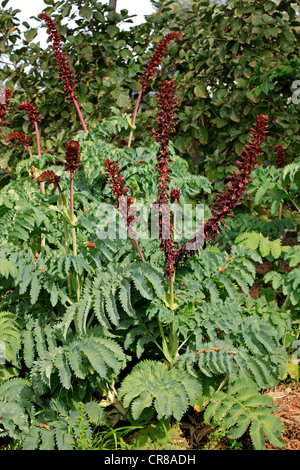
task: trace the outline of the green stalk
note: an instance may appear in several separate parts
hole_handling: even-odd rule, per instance
[[[175,273],[174,274],[170,280],[170,307],[174,315],[174,308],[175,310],[174,301],[174,289]]]
[[[74,225],[74,183],[73,185],[75,172],[71,172],[70,185],[70,216],[72,227],[72,238],[73,254],[76,258],[77,256],[77,250],[76,231]],[[80,291],[79,278],[77,273],[73,273],[74,275],[73,280],[74,278],[74,284],[76,295],[77,302],[80,298]]]
[[[74,175],[75,174],[71,173],[70,186],[70,215],[72,226],[72,235],[73,255],[76,256],[77,256],[77,248],[76,233],[74,225],[73,227],[74,221],[74,185],[73,183],[74,179]]]
[[[158,323],[160,331],[162,338],[162,348],[161,348],[167,361],[170,363],[172,362],[173,358],[169,351],[169,349],[167,341],[161,324],[159,320],[158,319]]]
[[[289,197],[290,202],[292,203],[299,213],[300,213],[300,208],[295,202],[292,198],[293,197]]]
[[[135,122],[136,117],[139,105],[142,95],[142,87],[139,93],[135,107],[133,116],[132,121],[130,127],[131,128],[129,137],[128,146],[129,148],[131,145],[131,143],[132,141]]]
[[[65,241],[65,245],[66,255],[70,254],[69,253],[69,235],[67,222],[63,217],[64,231]],[[64,202],[64,198],[59,184],[57,185],[60,195],[61,202],[63,207],[66,207]]]
[[[64,234],[66,255],[70,254],[69,253],[69,234],[67,222],[63,216]],[[70,277],[69,272],[68,271],[67,276],[68,291],[70,298],[72,294],[72,292]],[[63,194],[61,188],[59,184],[57,184],[57,187],[59,191],[60,195],[61,203],[63,207],[67,207],[65,205]]]
[[[169,333],[168,340],[166,338],[161,324],[158,319],[158,322],[162,339],[162,348],[158,346],[163,353],[168,362],[171,363],[178,354],[179,346],[178,333],[175,328],[174,321],[171,322],[170,327]],[[174,290],[175,272],[169,281],[170,291],[170,296],[169,305],[174,317],[174,311],[176,307],[174,300]]]

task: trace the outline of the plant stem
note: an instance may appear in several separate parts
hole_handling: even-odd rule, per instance
[[[36,134],[37,146],[38,152],[38,156],[41,157],[40,139],[39,136],[38,126],[37,122],[34,122],[34,125]]]
[[[177,211],[177,206],[178,200],[176,197],[174,204],[174,216],[173,220],[174,234],[174,241],[176,238],[176,227]]]
[[[300,214],[300,208],[290,196],[289,199],[291,202],[295,207]]]
[[[175,310],[174,301],[174,289],[175,273],[174,274],[170,280],[170,307],[174,315],[174,308]]]
[[[73,102],[77,111],[79,117],[83,128],[86,133],[88,132],[87,129],[85,122],[79,107],[77,101],[73,95]]]
[[[63,219],[64,227],[65,242],[66,254],[67,256],[69,253],[69,235],[67,223],[65,219]],[[61,202],[63,207],[65,207],[64,199],[63,194],[61,188],[59,184],[57,184],[57,187],[59,191],[60,195]]]
[[[70,186],[70,215],[72,226],[72,235],[73,255],[76,256],[77,256],[77,252],[76,233],[74,225],[73,227],[74,221],[74,185],[73,183],[74,179],[74,175],[75,174],[71,173]]]
[[[279,208],[278,219],[281,220],[282,218],[282,211],[283,207],[282,203],[280,203]]]
[[[136,117],[139,105],[142,95],[142,87],[139,93],[135,107],[133,116],[131,126],[132,127],[130,132],[128,144],[128,147],[132,146],[131,145],[133,134],[133,130]]]
[[[162,338],[162,350],[167,361],[170,363],[172,362],[173,358],[169,351],[168,345],[165,337],[163,329],[161,323],[158,318],[158,323],[160,331]]]
[[[77,256],[77,250],[76,231],[74,225],[74,184],[73,184],[75,172],[71,172],[70,179],[70,216],[72,227],[72,238],[73,254],[76,258]],[[80,298],[80,290],[78,273],[74,273],[74,285],[76,294],[77,302]]]
[[[140,247],[136,239],[132,239],[133,244],[134,243],[137,248],[141,258],[144,263],[145,261],[145,260]]]
[[[38,126],[37,122],[35,120],[34,125],[36,135],[37,145],[38,156],[41,157],[41,153],[40,142]],[[43,193],[45,193],[44,186],[44,182],[40,182],[40,188]]]
[[[66,221],[63,217],[64,230],[65,244],[66,255],[70,254],[69,253],[69,235],[68,226]],[[72,294],[70,276],[68,271],[67,276],[68,291],[70,298]],[[64,199],[63,194],[61,188],[59,184],[57,184],[57,187],[59,191],[61,202],[63,207],[65,207]]]

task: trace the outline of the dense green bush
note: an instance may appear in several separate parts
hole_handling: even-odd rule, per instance
[[[154,46],[165,32],[174,30],[182,33],[183,41],[170,46],[170,54],[148,92],[156,89],[160,78],[177,78],[179,88],[180,106],[178,130],[174,145],[185,157],[204,168],[212,180],[222,179],[223,168],[230,173],[234,164],[235,155],[240,153],[251,124],[259,113],[269,114],[271,123],[267,147],[266,160],[272,161],[274,144],[282,144],[287,150],[287,160],[291,160],[299,150],[299,119],[296,106],[291,99],[299,65],[299,20],[292,6],[286,1],[275,2],[268,0],[242,2],[231,0],[226,6],[207,2],[194,2],[188,14],[179,16],[171,9],[170,2],[153,2],[158,8],[156,13],[147,17],[145,23],[125,31],[121,28],[122,22],[130,22],[126,9],[115,15],[108,15],[108,7],[94,0],[85,3],[79,2],[46,0],[46,12],[51,14],[57,23],[79,83],[78,100],[91,126],[96,125],[105,117],[133,112],[132,93],[139,91],[139,76]],[[12,8],[5,10],[6,0],[1,11],[2,49],[10,61],[0,72],[0,80],[6,79],[8,85],[16,88],[16,100],[27,99],[33,101],[43,114],[42,137],[48,150],[62,152],[62,143],[65,135],[70,129],[79,129],[79,123],[62,93],[54,61],[49,60],[49,51],[41,49],[34,41],[37,29],[29,29],[22,35]],[[136,142],[151,140],[154,101],[150,98],[146,109],[141,112],[137,123]],[[28,125],[16,112],[13,125],[28,130]],[[121,143],[127,138],[129,131],[124,130],[113,137]]]

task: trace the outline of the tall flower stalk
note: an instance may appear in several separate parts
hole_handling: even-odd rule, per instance
[[[19,110],[23,110],[27,113],[32,124],[35,130],[37,145],[38,156],[41,157],[41,152],[40,141],[38,125],[41,121],[41,118],[36,107],[30,102],[28,101],[23,101],[23,102],[19,104],[18,108]],[[40,182],[40,188],[43,193],[44,193],[44,182]]]
[[[47,31],[52,42],[52,48],[54,52],[54,56],[56,61],[58,65],[57,68],[59,71],[59,75],[61,79],[64,84],[64,90],[67,100],[71,101],[74,105],[78,114],[80,121],[85,132],[87,132],[87,128],[83,117],[77,102],[77,97],[75,94],[75,90],[77,86],[77,82],[74,71],[70,62],[66,54],[63,49],[63,45],[61,36],[57,29],[57,27],[55,23],[49,15],[45,13],[42,13],[37,16],[41,19],[44,20],[47,26]]]
[[[66,151],[66,162],[65,171],[70,171],[70,218],[72,226],[72,235],[73,255],[77,257],[77,252],[76,233],[74,223],[75,223],[74,210],[74,178],[76,171],[81,165],[80,160],[80,147],[78,141],[72,141],[68,143]]]
[[[157,161],[155,170],[158,174],[158,189],[156,205],[159,210],[159,235],[161,242],[161,249],[164,253],[166,262],[166,268],[165,273],[170,283],[173,278],[175,273],[174,266],[174,247],[175,243],[171,237],[173,233],[173,227],[171,223],[168,204],[170,200],[169,191],[169,187],[171,170],[169,165],[172,161],[169,154],[168,148],[170,136],[174,131],[177,120],[177,98],[175,93],[176,89],[176,80],[164,81],[159,84],[159,92],[157,95],[157,104],[158,108],[156,120],[157,126],[153,133],[156,140],[160,145],[157,155]]]
[[[46,182],[51,183],[54,185],[54,189],[58,189],[60,195],[61,205],[66,209],[64,197],[60,186],[60,177],[57,175],[51,170],[47,170],[42,173],[41,174],[38,178],[38,182],[40,183],[44,183]],[[63,217],[64,230],[65,244],[66,255],[70,254],[69,253],[69,245],[70,247],[69,238],[69,234],[67,222],[65,218]],[[72,293],[71,284],[69,272],[67,274],[67,281],[69,294],[71,297]]]
[[[153,134],[160,145],[157,156],[156,170],[158,174],[158,191],[155,205],[164,210],[159,209],[158,223],[161,249],[164,253],[166,266],[165,273],[169,286],[169,294],[165,300],[174,314],[176,307],[174,291],[175,275],[179,262],[194,254],[212,238],[216,238],[225,224],[224,219],[233,215],[233,208],[240,204],[241,195],[246,191],[247,184],[251,179],[251,172],[258,166],[258,158],[262,154],[261,147],[266,138],[268,121],[268,117],[264,115],[259,115],[250,133],[250,141],[245,144],[240,158],[236,163],[239,172],[234,172],[230,178],[225,190],[218,193],[215,201],[211,208],[211,217],[195,235],[180,247],[174,239],[173,231],[168,209],[168,202],[175,202],[175,207],[173,223],[176,224],[176,211],[181,191],[173,189],[169,196],[169,187],[171,170],[169,165],[172,161],[169,155],[168,148],[170,135],[174,130],[176,120],[177,102],[175,92],[175,79],[168,82],[166,81],[160,83],[160,91],[157,97],[158,110],[156,122],[157,126]],[[172,321],[170,325],[168,340],[166,338],[161,324],[159,323],[162,339],[162,349],[168,361],[173,360],[181,347],[178,334]]]
[[[133,135],[133,131],[135,127],[135,122],[138,109],[142,96],[150,82],[164,55],[165,55],[166,51],[168,45],[173,39],[182,40],[182,35],[178,32],[171,32],[164,36],[155,49],[151,57],[144,68],[144,72],[141,78],[141,87],[136,103],[131,124],[131,129],[128,143],[128,147],[132,146],[131,145]]]
[[[80,147],[78,141],[70,141],[67,146],[65,157],[65,171],[70,171],[70,218],[72,237],[72,241],[73,255],[77,257],[77,245],[75,224],[74,205],[74,179],[76,171],[81,165],[80,160]],[[79,300],[80,296],[80,286],[78,274],[74,272],[73,281],[74,288],[77,300]]]
[[[127,196],[129,189],[125,187],[125,184],[123,176],[120,172],[119,164],[115,161],[107,159],[105,159],[103,163],[107,171],[108,177],[108,181],[116,200],[118,209],[125,222],[128,229],[129,236],[131,237],[132,242],[136,247],[143,262],[145,261],[143,254],[139,245],[136,239],[136,235],[132,228],[132,224],[135,219],[135,216],[129,214],[130,207],[133,205],[133,196]]]
[[[177,190],[174,194],[174,189],[169,196],[169,187],[171,170],[169,165],[172,161],[169,154],[168,147],[171,134],[174,132],[177,121],[177,111],[176,80],[164,81],[159,84],[159,92],[156,99],[158,108],[156,120],[157,126],[154,132],[154,136],[156,140],[160,145],[157,155],[157,161],[155,170],[158,174],[158,187],[157,198],[154,206],[156,213],[159,228],[160,248],[164,252],[165,260],[165,273],[169,287],[169,293],[165,299],[167,302],[173,314],[176,308],[174,293],[175,272],[174,265],[175,260],[174,255],[178,243],[172,238],[173,234],[173,227],[170,216],[169,203],[179,199],[181,193]],[[170,362],[178,354],[179,338],[173,322],[170,322],[168,340],[166,338],[162,326],[159,321],[159,325],[162,337],[162,348],[166,359]]]

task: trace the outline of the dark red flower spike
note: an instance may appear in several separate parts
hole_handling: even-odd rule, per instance
[[[285,166],[286,162],[285,150],[284,149],[281,145],[276,145],[274,148],[275,153],[276,163],[277,168],[282,168]]]
[[[41,174],[38,178],[38,182],[40,183],[42,182],[46,182],[53,183],[54,185],[55,190],[60,181],[60,177],[57,175],[51,170],[47,170],[42,173]]]
[[[28,149],[28,147],[31,142],[30,138],[26,137],[23,131],[13,131],[11,132],[5,136],[5,142],[23,143],[25,149]]]
[[[35,123],[39,123],[41,122],[41,118],[37,109],[33,104],[28,101],[23,101],[23,102],[19,104],[18,108],[19,110],[23,110],[27,113],[32,124],[33,126],[34,124]]]
[[[182,35],[178,32],[171,32],[166,35],[159,43],[155,49],[152,56],[144,68],[144,74],[141,78],[142,89],[143,93],[146,89],[155,71],[159,65],[166,51],[167,46],[173,39],[182,40]]]
[[[103,163],[107,171],[108,177],[108,182],[113,193],[115,197],[115,200],[118,204],[118,208],[123,217],[129,227],[135,218],[134,216],[129,216],[129,209],[132,205],[134,200],[134,196],[128,196],[127,194],[129,190],[125,186],[124,178],[120,171],[120,166],[116,161],[105,159]],[[125,197],[127,199],[121,199]]]
[[[70,141],[67,145],[66,153],[65,156],[66,162],[65,171],[70,171],[73,176],[74,176],[75,172],[80,166],[81,165],[80,160],[80,146],[78,142],[76,141]]]
[[[258,157],[262,154],[261,147],[266,138],[268,122],[268,116],[260,114],[250,132],[250,141],[245,145],[240,158],[235,165],[239,168],[239,173],[234,171],[224,191],[220,191],[217,195],[216,200],[211,207],[211,218],[204,223],[204,232],[198,231],[193,238],[187,242],[177,251],[175,265],[177,266],[180,261],[187,258],[187,256],[195,254],[196,250],[187,250],[188,243],[194,243],[198,239],[202,244],[204,236],[204,243],[212,238],[216,239],[222,229],[220,225],[225,226],[224,219],[233,215],[233,208],[240,204],[240,199],[242,195],[246,190],[247,184],[251,179],[250,175],[253,169],[257,168],[257,164]]]
[[[61,36],[57,29],[57,27],[55,23],[49,15],[45,13],[42,13],[37,16],[41,19],[44,20],[47,26],[47,31],[49,35],[52,42],[52,48],[54,52],[54,55],[58,65],[57,68],[59,71],[59,75],[64,84],[64,91],[68,100],[72,101],[78,97],[75,94],[75,89],[77,86],[77,82],[74,71],[68,58],[66,54],[63,50],[63,45]]]
[[[169,165],[172,161],[169,154],[168,147],[171,134],[174,132],[177,121],[177,97],[175,93],[176,89],[176,80],[162,81],[159,86],[159,92],[157,95],[157,106],[158,108],[156,120],[157,126],[154,132],[155,139],[160,145],[157,155],[156,171],[158,174],[158,190],[156,203],[153,205],[156,212],[156,220],[158,220],[159,232],[159,237],[161,241],[161,249],[165,254],[166,268],[165,273],[168,279],[172,277],[175,271],[174,266],[175,259],[174,248],[178,244],[172,238],[173,230],[168,203],[170,199],[169,192],[169,186],[171,170]]]

